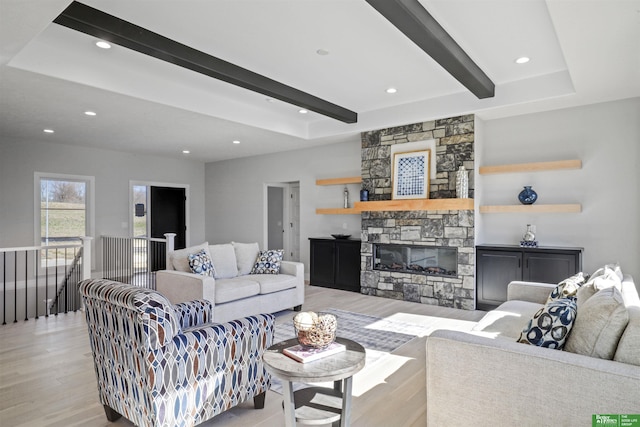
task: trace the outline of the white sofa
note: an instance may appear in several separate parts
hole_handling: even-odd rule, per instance
[[[174,304],[199,299],[209,300],[214,304],[213,317],[214,322],[223,322],[260,313],[273,313],[287,309],[301,310],[304,299],[304,265],[299,262],[281,261],[279,274],[250,274],[259,252],[258,243],[235,243],[210,245],[206,242],[200,245],[168,253],[167,269],[156,272],[156,289]],[[192,273],[187,255],[196,253],[204,249],[208,251],[215,270],[214,277]]]
[[[578,337],[578,322],[591,318],[585,309],[585,300],[578,294],[576,318],[563,350],[551,349],[517,342],[521,332],[535,313],[544,305],[551,291],[557,285],[525,282],[511,282],[508,289],[508,300],[496,309],[487,313],[471,332],[436,330],[427,338],[426,351],[427,426],[451,425],[452,421],[457,425],[489,426],[502,425],[535,426],[553,425],[564,426],[580,426],[591,425],[594,414],[640,414],[640,302],[635,284],[631,276],[625,276],[620,285],[623,303],[618,302],[617,312],[628,311],[628,323],[618,328],[623,330],[622,335],[607,344],[613,360],[568,351],[570,342]],[[607,324],[605,334],[595,330],[587,337],[600,345],[614,326]]]

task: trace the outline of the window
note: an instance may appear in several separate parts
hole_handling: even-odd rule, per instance
[[[132,185],[132,192],[134,205],[133,220],[133,237],[145,237],[149,235],[148,231],[147,214],[148,199],[147,196],[147,186],[143,185]]]
[[[82,176],[47,174],[35,172],[36,201],[35,228],[36,246],[61,246],[76,245],[81,242],[81,237],[93,235],[93,196],[94,178]],[[48,258],[60,259],[60,254],[66,254],[62,257],[68,262],[73,256],[73,251],[65,251],[61,250],[53,250],[43,251],[42,258],[43,266]]]

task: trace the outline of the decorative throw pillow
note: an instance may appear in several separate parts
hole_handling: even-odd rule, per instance
[[[582,271],[560,282],[552,291],[547,299],[547,303],[552,301],[570,297],[575,298],[578,290],[585,282],[588,279],[589,275],[584,276],[586,275]]]
[[[203,249],[208,252],[208,242],[201,243],[202,244],[186,248],[173,251],[169,253],[170,260],[174,270],[178,271],[187,272],[191,272],[188,256],[192,254],[196,253]],[[168,265],[167,268],[171,268]]]
[[[566,344],[565,350],[571,352],[604,359],[613,359],[620,339],[629,321],[629,315],[621,293],[615,286],[610,286],[599,291],[580,305],[573,330]]]
[[[188,255],[189,264],[190,266],[191,272],[205,276],[213,277],[215,273],[214,267],[210,257],[207,251],[203,249],[196,253]]]
[[[591,275],[588,281],[582,286],[581,286],[576,295],[578,307],[584,304],[587,300],[601,290],[610,287],[615,287],[619,290],[621,289],[622,275],[620,268],[617,264],[611,264],[599,269]]]
[[[281,250],[264,250],[259,252],[256,261],[252,270],[250,274],[279,274],[280,268],[280,264],[283,258],[284,250],[280,249]]]
[[[518,342],[528,344],[560,350],[564,347],[565,342],[572,328],[576,315],[576,301],[572,298],[563,298],[549,302],[536,313],[521,333]]]

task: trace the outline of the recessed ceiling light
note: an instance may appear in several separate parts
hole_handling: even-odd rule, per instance
[[[391,87],[387,89],[386,88],[386,93],[393,94],[397,92],[397,89],[392,87]]]
[[[240,144],[240,141],[239,140],[235,140],[234,139],[233,144]]]
[[[316,52],[318,55],[325,56],[329,54],[330,52],[328,50],[324,49],[318,49]]]
[[[518,64],[524,64],[530,61],[530,58],[528,57],[520,57],[515,60],[515,62]]]
[[[190,151],[188,150],[183,150],[182,153],[185,154],[190,154]]]
[[[50,134],[54,133],[54,130],[50,129],[44,129],[43,131],[46,133],[50,133]]]
[[[307,114],[308,112],[308,110],[304,109],[300,109],[299,112],[301,114]]]
[[[98,114],[92,111],[85,111],[84,114],[88,116],[95,116]]]
[[[109,49],[111,48],[111,44],[105,41],[101,40],[95,43],[96,46],[102,49]]]

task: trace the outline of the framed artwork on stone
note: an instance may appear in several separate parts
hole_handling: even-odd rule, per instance
[[[417,199],[428,198],[429,194],[430,158],[430,150],[422,150],[418,151],[396,153],[393,160],[392,183],[392,199]]]

